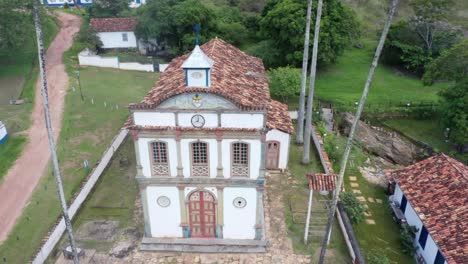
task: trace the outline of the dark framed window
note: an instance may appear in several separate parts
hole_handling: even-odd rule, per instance
[[[232,159],[231,176],[236,177],[249,177],[249,146],[247,143],[237,142],[239,143],[234,143],[231,145]]]
[[[126,33],[122,33],[122,41],[127,42],[128,40],[128,34]]]
[[[404,214],[406,209],[407,203],[407,197],[406,199],[405,195],[403,195],[402,198],[400,206],[400,210],[401,209]]]
[[[425,247],[428,235],[428,232],[424,225],[422,227],[418,241],[422,249],[426,248]]]
[[[151,153],[152,161],[151,159],[152,167],[152,172],[154,176],[170,176],[169,169],[168,151],[166,142],[162,142],[158,141],[156,142],[152,142],[151,145]]]
[[[192,158],[191,156],[192,166],[192,176],[209,176],[208,153],[208,144],[204,142],[195,142],[191,144],[191,152]]]
[[[445,258],[440,251],[440,249],[437,254],[435,259],[434,264],[444,264],[446,260],[445,259]]]

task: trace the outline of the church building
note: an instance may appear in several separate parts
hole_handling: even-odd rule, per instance
[[[201,46],[196,45],[192,52],[172,60],[155,85],[141,102],[129,105],[131,116],[126,124],[134,140],[137,164],[137,179],[139,185],[144,216],[145,233],[140,248],[144,250],[213,252],[264,252],[268,239],[265,235],[264,199],[265,171],[287,168],[290,139],[293,128],[286,105],[270,99],[268,81],[262,61],[249,55],[220,39],[215,38]]]

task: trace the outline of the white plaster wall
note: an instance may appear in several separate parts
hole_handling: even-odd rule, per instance
[[[133,117],[135,125],[148,126],[175,126],[175,114],[173,113],[168,113],[148,112],[133,112]]]
[[[130,32],[98,32],[97,34],[101,40],[103,44],[103,48],[136,48],[137,46],[137,41],[134,32],[128,31]],[[127,33],[128,41],[123,41],[122,33]]]
[[[257,129],[263,128],[264,115],[262,114],[244,114],[228,113],[225,113],[221,114],[221,126],[223,127],[238,128],[259,128]]]
[[[422,228],[423,224],[418,215],[411,204],[410,200],[407,199],[407,204],[405,212],[405,216],[408,224],[414,226],[418,229],[415,240],[415,245],[417,245],[418,251],[424,258],[427,263],[433,263],[435,260],[438,251],[438,247],[432,237],[430,232],[427,239],[426,244],[424,249],[422,249],[418,241]],[[398,184],[397,183],[395,190],[395,197],[397,201],[401,204],[402,196],[403,198],[403,193]]]
[[[119,68],[119,62],[118,57],[103,57],[95,55],[84,55],[80,53],[78,56],[79,62],[80,65],[89,66],[101,67],[108,68]]]
[[[191,154],[190,143],[198,141],[198,139],[181,139],[181,153],[184,177],[191,177]],[[208,156],[210,171],[210,177],[215,179],[217,172],[218,155],[217,152],[217,143],[216,139],[204,139],[199,141],[208,143],[208,150],[209,148]]]
[[[207,87],[206,82],[206,70],[194,70],[188,69],[187,71],[187,75],[188,87]],[[201,75],[201,77],[199,78],[193,78],[192,75],[193,73],[197,73]]]
[[[227,139],[223,139],[222,142],[222,154],[223,174],[225,178],[231,178],[231,144],[235,142],[241,142],[249,144],[249,161],[250,179],[254,179],[258,178],[260,169],[261,155],[261,140],[245,140]]]
[[[193,116],[198,114],[204,117],[205,121],[205,123],[203,127],[210,128],[218,127],[218,115],[215,113],[180,113],[179,112],[178,117],[179,126],[184,127],[193,127],[191,120]]]
[[[274,129],[269,131],[266,135],[266,140],[268,141],[272,140],[279,141],[280,143],[280,150],[278,167],[282,169],[283,169],[287,168],[289,155],[290,136],[289,134],[276,129]]]
[[[177,150],[176,143],[175,139],[167,138],[158,139],[156,138],[139,138],[136,144],[138,144],[140,159],[140,161],[142,168],[143,175],[146,177],[151,177],[151,157],[150,155],[151,151],[149,143],[153,141],[161,141],[167,143],[170,172],[171,176],[177,176]]]
[[[133,70],[150,72],[154,72],[154,68],[153,64],[143,64],[135,62],[127,62],[125,63],[119,63],[119,69],[126,70]]]
[[[224,188],[224,218],[223,237],[227,239],[255,239],[255,225],[257,202],[256,188]],[[246,207],[242,208],[235,208],[232,201],[237,197],[243,197],[247,202]]]
[[[180,207],[178,191],[177,187],[169,187],[149,186],[146,188],[147,194],[148,213],[152,237],[182,237],[182,229],[180,226],[181,220],[180,211]],[[170,200],[170,205],[167,207],[161,207],[156,203],[159,196],[167,196]]]

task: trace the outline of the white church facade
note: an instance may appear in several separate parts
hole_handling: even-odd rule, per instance
[[[265,171],[269,169],[285,169],[287,165],[290,138],[293,128],[286,105],[271,100],[264,66],[260,59],[250,56],[220,39],[214,39],[201,46],[197,45],[191,53],[174,59],[142,102],[130,105],[131,117],[126,124],[134,139],[137,162],[137,179],[140,189],[145,221],[145,234],[140,249],[152,250],[245,252],[243,251],[263,252],[266,244],[264,220],[264,203]]]

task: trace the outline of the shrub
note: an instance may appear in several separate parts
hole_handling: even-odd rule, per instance
[[[63,6],[64,9],[69,9],[69,5],[66,1]]]
[[[403,252],[408,255],[412,256],[416,253],[417,248],[414,244],[415,235],[418,230],[415,226],[405,225],[403,225],[401,230],[400,237],[400,241],[402,249]]]
[[[283,102],[287,102],[289,97],[293,96],[300,91],[301,77],[301,73],[299,69],[288,67],[279,67],[268,72],[269,76],[269,83],[270,91],[273,96],[277,98],[281,98]]]
[[[367,263],[372,264],[390,264],[390,262],[388,258],[383,254],[379,252],[371,252],[370,254],[366,255],[366,259]]]
[[[79,32],[77,40],[80,42],[85,43],[87,48],[91,50],[96,51],[100,49],[103,45],[99,37],[95,31],[90,28],[84,28]]]
[[[348,192],[344,192],[339,195],[343,204],[345,210],[352,223],[357,224],[363,221],[365,216],[364,214],[365,210],[365,209],[362,203],[358,200],[357,199],[354,193]]]

